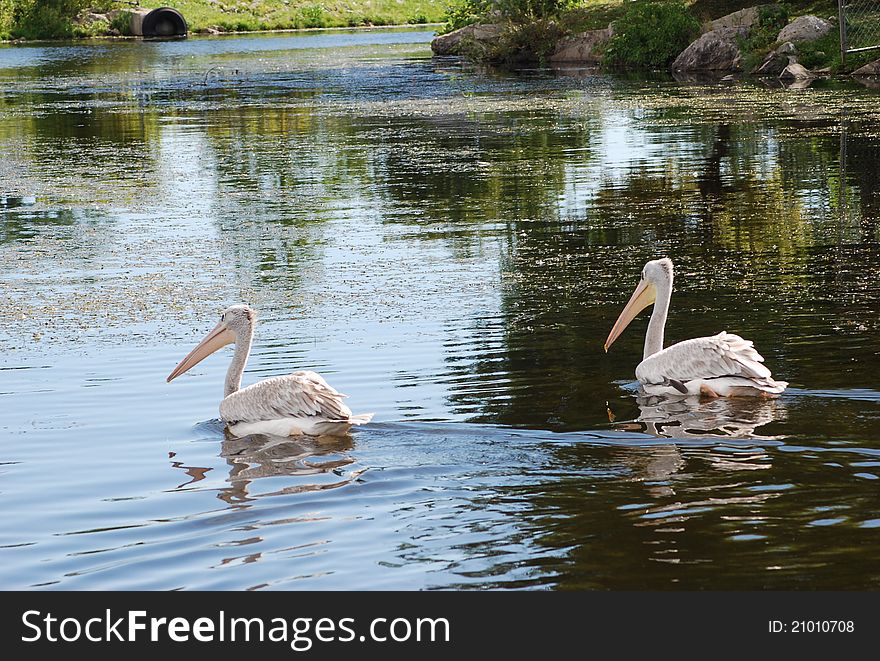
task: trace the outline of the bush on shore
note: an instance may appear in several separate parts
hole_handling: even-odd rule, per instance
[[[29,39],[64,38],[94,36],[97,30],[109,28],[109,23],[102,26],[82,26],[77,24],[75,20],[79,14],[88,9],[92,8],[98,11],[108,11],[113,8],[113,0],[0,0],[0,38],[22,38]]]
[[[700,33],[700,23],[690,12],[687,6],[681,0],[637,0],[629,4],[621,17],[614,22],[614,33],[605,50],[603,61],[608,66],[639,68],[667,68],[671,63]]]
[[[486,52],[484,59],[492,63],[507,66],[537,62],[544,62],[555,49],[557,42],[566,34],[563,29],[555,20],[544,18],[537,18],[530,21],[509,23],[496,42],[490,46]]]

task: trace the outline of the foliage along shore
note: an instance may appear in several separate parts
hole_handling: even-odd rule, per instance
[[[139,6],[143,8],[172,7],[184,15],[191,33],[253,32],[298,29],[385,26],[442,23],[445,18],[445,0],[338,0],[327,2],[311,0],[143,0]],[[125,35],[129,33],[129,11],[137,6],[133,3],[119,0],[0,0],[0,40],[70,39]]]
[[[569,61],[597,65],[605,69],[662,69],[679,71],[687,51],[712,49],[729,52],[728,62],[690,62],[690,71],[736,72],[755,73],[766,63],[765,69],[791,63],[806,68],[806,74],[849,73],[878,58],[878,51],[847,55],[846,62],[841,62],[836,0],[803,0],[756,5],[754,1],[718,0],[457,0],[447,13],[447,23],[432,46],[437,54],[461,54],[472,60],[503,66],[517,66],[528,62],[544,64]],[[823,23],[826,33],[791,44],[779,39],[783,29],[798,18]],[[744,27],[739,21],[743,12],[751,12],[751,23]],[[464,39],[455,40],[457,33],[464,33]]]

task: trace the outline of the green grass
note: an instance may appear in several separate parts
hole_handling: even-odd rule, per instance
[[[255,0],[251,1],[223,0],[213,3],[203,0],[143,0],[143,7],[171,6],[183,14],[192,33],[213,29],[224,31],[245,31],[337,27],[350,27],[370,25],[393,25],[433,23],[442,21],[445,11],[445,0],[341,0],[322,2],[311,0]]]

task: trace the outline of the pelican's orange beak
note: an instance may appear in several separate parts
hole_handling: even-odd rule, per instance
[[[235,334],[221,322],[175,367],[166,380],[168,383],[181,374],[189,370],[208,356],[224,346],[235,342]]]
[[[655,302],[656,298],[656,286],[642,279],[615,323],[604,345],[606,353],[611,345],[635,317],[644,309]]]

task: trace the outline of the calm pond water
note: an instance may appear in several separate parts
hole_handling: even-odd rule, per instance
[[[877,92],[847,83],[819,83],[805,90],[602,76],[581,71],[500,73],[429,55],[430,32],[401,30],[0,48],[0,587],[77,589],[672,588],[880,588],[880,243],[880,106]],[[727,329],[753,339],[777,377],[792,383],[778,401],[647,402],[632,385],[646,325],[644,314],[605,355],[601,346],[648,258],[673,257],[678,273],[667,335],[670,342]],[[214,323],[221,307],[246,301],[262,314],[245,382],[298,369],[317,369],[344,393],[356,412],[376,411],[376,422],[336,441],[227,437],[216,416],[230,351],[222,351],[170,385],[164,377]]]

